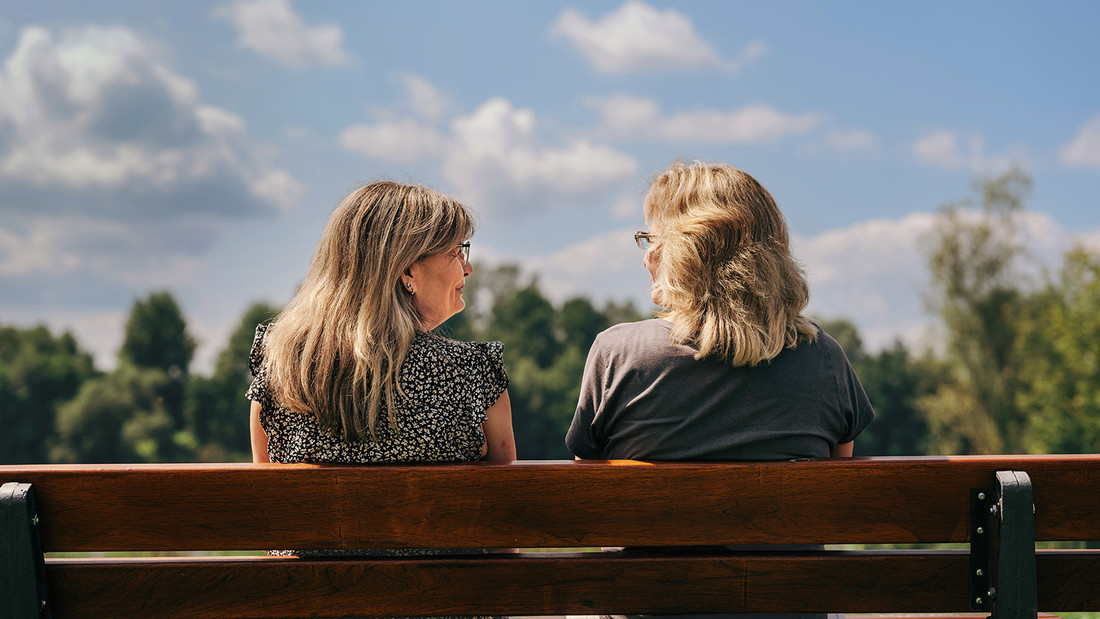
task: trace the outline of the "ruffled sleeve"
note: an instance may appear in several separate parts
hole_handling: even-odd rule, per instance
[[[481,395],[487,409],[497,402],[508,386],[509,382],[503,359],[503,344],[497,340],[492,342],[476,342],[478,362],[478,381],[480,385]]]
[[[267,330],[269,325],[259,324],[256,328],[254,339],[249,355],[249,369],[254,379],[244,395],[249,399],[266,405],[269,395],[266,376],[263,364]]]

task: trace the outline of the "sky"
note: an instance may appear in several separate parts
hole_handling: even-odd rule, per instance
[[[811,287],[810,315],[853,320],[871,350],[901,339],[913,346],[929,340],[933,319],[925,308],[927,236],[942,206],[972,197],[975,181],[1019,167],[1034,180],[1024,224],[1030,254],[1051,266],[1076,242],[1100,250],[1100,3],[1089,1],[728,1],[330,1],[0,0],[0,324],[70,329],[104,368],[112,367],[133,300],[164,289],[174,293],[199,344],[195,368],[204,370],[252,302],[286,303],[301,280],[328,215],[347,193],[376,178],[420,183],[457,197],[478,214],[471,258],[480,265],[518,263],[554,303],[579,295],[649,307],[649,280],[631,233],[645,228],[640,207],[650,179],[676,160],[731,163],[753,175],[771,191],[788,219],[795,256],[804,265]]]

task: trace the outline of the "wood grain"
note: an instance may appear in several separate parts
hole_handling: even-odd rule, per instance
[[[1034,486],[1036,538],[1040,540],[1100,540],[1100,456],[1007,456],[894,458],[755,463],[703,463],[574,462],[398,466],[281,465],[133,465],[0,467],[0,480],[35,483],[45,551],[235,550],[399,547],[418,546],[467,547],[496,546],[543,547],[789,543],[927,543],[968,541],[969,489],[992,486],[995,470],[1027,471]]]
[[[719,557],[714,556],[608,557],[602,554],[493,555],[489,557],[337,561],[256,557],[213,561],[198,559],[143,559],[107,562],[91,560],[50,560],[47,569],[56,617],[262,617],[446,614],[507,614],[511,615],[756,612],[968,612],[966,553],[909,551],[857,553],[766,553]],[[1044,553],[1039,572],[1039,608],[1046,612],[1095,609],[1100,601],[1100,554],[1080,553],[1070,562],[1064,553]],[[1074,579],[1063,579],[1066,570],[1081,570]]]

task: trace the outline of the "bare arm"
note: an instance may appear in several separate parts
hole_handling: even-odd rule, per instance
[[[846,443],[836,445],[832,451],[831,456],[834,457],[853,457],[854,441],[850,441]]]
[[[268,451],[268,437],[261,426],[259,418],[261,407],[260,402],[252,401],[250,409],[250,432],[253,462],[256,463],[265,463],[270,462]]]
[[[488,461],[509,462],[516,459],[515,441],[512,426],[510,400],[506,389],[495,403],[487,411],[487,419],[482,425],[486,440],[485,454]]]

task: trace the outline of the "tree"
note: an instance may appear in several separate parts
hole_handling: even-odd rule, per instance
[[[611,323],[607,315],[595,309],[587,298],[578,297],[567,300],[562,306],[558,313],[559,337],[565,347],[573,347],[578,350],[587,352],[595,338],[599,333],[609,327]]]
[[[83,383],[75,398],[59,408],[57,424],[59,441],[50,451],[50,459],[55,462],[77,463],[167,461],[175,460],[178,451],[186,451],[193,446],[187,434],[180,434],[160,395],[170,379],[160,368],[143,368],[123,363],[115,371]]]
[[[564,439],[576,408],[586,354],[575,347],[569,347],[547,368],[542,368],[532,357],[518,357],[509,361],[513,427],[518,455],[524,459],[569,459],[571,455],[565,446]]]
[[[270,322],[279,309],[265,303],[255,303],[248,307],[224,348],[218,355],[212,377],[193,376],[190,382],[185,410],[187,427],[192,429],[198,444],[197,460],[204,461],[250,460],[248,400],[243,396],[252,379],[249,367],[249,356],[257,324]]]
[[[195,341],[186,329],[186,325],[178,303],[168,291],[150,294],[145,300],[134,300],[125,329],[124,341],[119,353],[119,360],[139,367],[160,368],[171,376],[181,376],[187,373],[196,345]]]
[[[196,345],[194,338],[188,333],[182,311],[173,296],[168,291],[150,294],[145,300],[135,300],[126,324],[124,340],[119,353],[120,366],[129,364],[141,368],[157,369],[164,372],[168,380],[161,385],[159,393],[166,411],[175,427],[182,428],[186,425],[183,410],[189,368]]]
[[[946,207],[930,238],[929,261],[931,284],[926,300],[942,322],[951,373],[935,393],[923,398],[918,405],[928,418],[934,447],[948,452],[1017,453],[1026,451],[1028,417],[1016,403],[1020,377],[1018,359],[1013,354],[1019,327],[1017,319],[1024,293],[1020,287],[1023,277],[1018,262],[1024,252],[1018,229],[1018,217],[1030,185],[1029,177],[1015,169],[980,186],[981,204],[976,214],[966,201]]]
[[[1020,408],[1029,412],[1028,447],[1034,451],[1061,453],[1094,453],[1100,451],[1100,255],[1079,246],[1066,254],[1062,268],[1056,277],[1048,276],[1044,288],[1029,298],[1020,314],[1019,336],[1014,344],[1013,354],[1021,363],[1017,403]]]
[[[28,329],[0,326],[0,429],[0,462],[15,464],[49,462],[48,443],[54,440],[57,408],[76,393],[82,384],[96,374],[91,355],[80,349],[71,333],[65,332],[55,338],[44,325]]]
[[[58,409],[58,442],[50,451],[51,460],[67,462],[118,462],[191,460],[198,446],[194,433],[184,420],[183,409],[189,366],[195,347],[194,339],[188,334],[180,308],[170,293],[162,292],[134,302],[125,327],[125,338],[119,353],[119,365],[114,371],[83,383],[73,399]]]
[[[487,331],[490,338],[501,340],[512,355],[531,358],[542,368],[548,368],[560,352],[561,345],[555,332],[555,310],[548,300],[543,297],[534,281],[505,298],[495,296]]]

